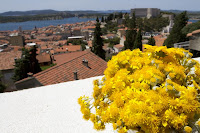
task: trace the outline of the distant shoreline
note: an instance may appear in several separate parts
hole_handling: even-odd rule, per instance
[[[71,24],[79,22],[85,22],[89,21],[96,20],[96,18],[83,18],[73,17],[69,17],[71,18],[67,18],[56,20],[40,20],[34,21],[18,22],[14,22],[4,23],[0,23],[0,31],[11,31],[18,30],[19,26],[20,28],[21,26],[22,30],[32,30],[36,27],[35,26],[38,28],[46,27],[52,25],[56,26],[58,25],[67,24]]]

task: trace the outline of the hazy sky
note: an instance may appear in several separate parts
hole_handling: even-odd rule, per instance
[[[190,10],[200,10],[200,0],[1,0],[0,8],[0,12],[11,11],[17,11],[36,10],[45,9],[66,10],[119,10],[124,9],[128,10],[132,8],[151,7],[163,9],[169,9]]]

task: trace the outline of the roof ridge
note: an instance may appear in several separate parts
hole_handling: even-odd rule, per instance
[[[90,51],[86,51],[86,53],[73,59],[66,62],[62,63],[58,65],[56,65],[50,68],[35,74],[36,75],[32,75],[35,76],[33,77],[38,76],[44,73],[56,68],[70,62],[78,58],[83,56],[84,55],[91,53]]]

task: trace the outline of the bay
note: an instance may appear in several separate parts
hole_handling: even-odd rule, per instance
[[[19,22],[5,23],[1,23],[0,26],[0,31],[6,31],[11,30],[9,31],[18,30],[19,27],[22,27],[22,30],[31,30],[36,26],[38,28],[46,27],[51,25],[58,26],[56,25],[66,24],[70,24],[80,22],[85,22],[93,20],[96,20],[96,18],[83,18],[74,17],[70,18],[67,18],[59,20],[49,20],[37,21],[33,21]]]
[[[200,20],[188,20],[188,22],[196,23],[196,22],[200,21]]]

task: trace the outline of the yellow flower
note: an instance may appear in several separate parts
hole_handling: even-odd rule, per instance
[[[156,79],[155,78],[151,78],[150,81],[151,82],[155,83],[156,81]]]
[[[118,120],[117,123],[118,126],[121,126],[122,123],[121,120]]]
[[[186,126],[185,125],[184,130],[186,133],[191,133],[192,132],[192,128],[188,126]]]
[[[169,90],[173,90],[173,87],[170,85],[168,85],[167,88]]]
[[[104,72],[105,75],[101,81],[95,80],[94,85],[92,98],[83,96],[78,99],[78,103],[80,104],[84,119],[93,121],[95,129],[100,130],[104,129],[106,123],[113,123],[113,129],[120,133],[124,133],[130,130],[139,130],[139,132],[148,132],[150,133],[169,132],[173,130],[178,133],[184,129],[186,133],[192,132],[192,127],[187,126],[189,121],[192,121],[200,116],[200,86],[200,64],[191,59],[191,53],[183,49],[162,47],[144,45],[145,50],[142,52],[138,49],[132,51],[130,50],[126,50],[121,52],[112,58],[107,64],[107,68]],[[200,118],[195,124],[197,128],[200,128]]]
[[[172,79],[173,78],[175,77],[175,73],[169,73],[169,75]]]

